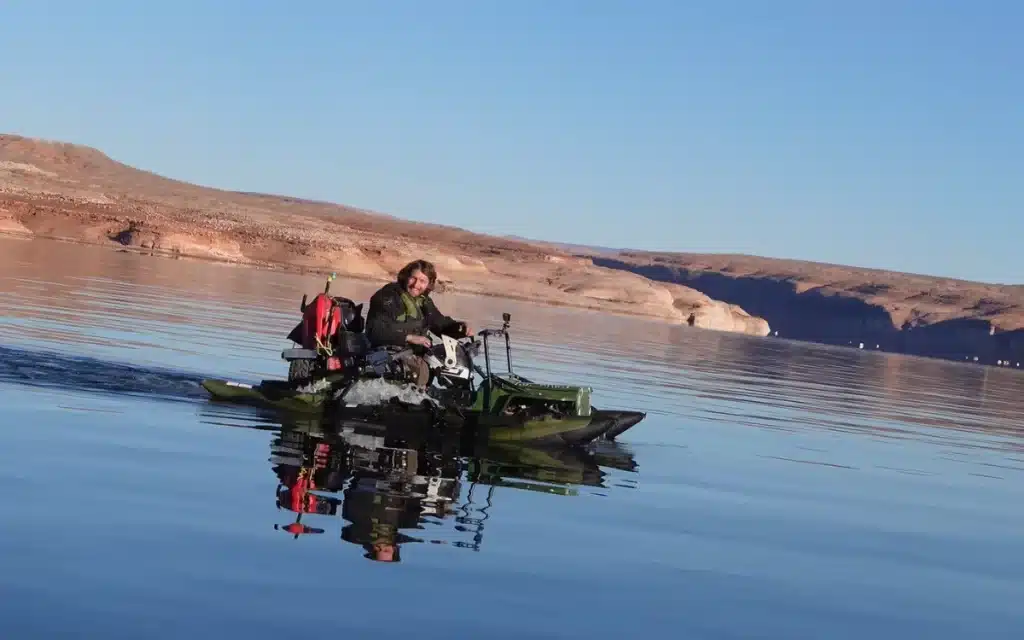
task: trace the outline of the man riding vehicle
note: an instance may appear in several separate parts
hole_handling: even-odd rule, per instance
[[[398,272],[396,281],[383,286],[369,299],[365,332],[372,346],[412,347],[412,351],[404,353],[400,358],[407,370],[414,378],[418,387],[425,388],[429,380],[429,367],[421,354],[432,345],[426,331],[458,338],[471,335],[471,330],[465,322],[455,320],[439,311],[430,297],[438,276],[433,263],[420,259],[409,263]]]

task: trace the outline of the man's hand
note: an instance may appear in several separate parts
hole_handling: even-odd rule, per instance
[[[406,342],[410,344],[416,344],[428,348],[432,346],[431,340],[428,337],[416,334],[408,334],[406,337]]]

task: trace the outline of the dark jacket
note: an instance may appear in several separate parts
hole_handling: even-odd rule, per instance
[[[373,346],[389,345],[402,346],[406,345],[406,335],[413,333],[423,335],[429,330],[439,335],[450,335],[458,337],[464,329],[462,323],[442,314],[427,295],[420,296],[416,317],[410,317],[406,302],[402,297],[403,290],[398,283],[391,283],[378,290],[370,299],[367,313],[365,333]]]

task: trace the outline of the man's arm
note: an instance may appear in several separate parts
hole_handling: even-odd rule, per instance
[[[430,330],[439,335],[450,335],[454,337],[461,337],[464,330],[464,323],[463,323],[443,314],[439,311],[431,298],[427,295],[424,305],[424,311]]]

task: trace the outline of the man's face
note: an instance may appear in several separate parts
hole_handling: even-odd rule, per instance
[[[374,560],[385,562],[393,562],[395,559],[395,545],[386,543],[375,543],[373,549]]]
[[[429,281],[426,275],[421,270],[415,270],[410,276],[406,282],[406,288],[409,294],[415,297],[424,293],[427,289],[429,285]]]

